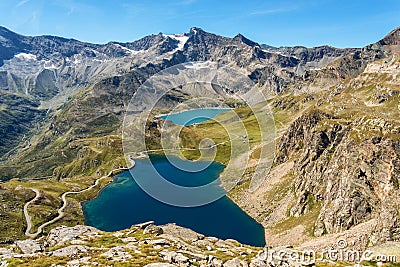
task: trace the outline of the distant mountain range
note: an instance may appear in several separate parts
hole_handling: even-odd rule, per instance
[[[312,48],[300,47],[286,47],[276,48],[266,45],[260,45],[239,34],[233,38],[224,37],[210,33],[198,28],[191,28],[188,33],[172,35],[160,34],[147,36],[137,41],[125,43],[110,42],[104,45],[86,43],[75,40],[52,36],[42,36],[28,37],[17,34],[0,26],[0,81],[1,105],[9,107],[0,111],[5,114],[0,119],[0,130],[5,138],[1,138],[0,156],[14,147],[34,124],[35,120],[43,116],[43,110],[56,109],[65,103],[69,97],[75,94],[85,87],[113,76],[123,77],[131,74],[134,70],[143,72],[145,77],[170,66],[189,61],[209,60],[227,64],[233,67],[246,69],[251,79],[273,94],[283,91],[292,91],[297,92],[315,90],[316,84],[322,89],[328,87],[348,77],[353,77],[361,72],[368,62],[383,57],[385,53],[383,46],[396,43],[399,31],[395,30],[381,41],[363,48],[340,49],[326,46]],[[337,65],[334,69],[324,68],[333,62]]]

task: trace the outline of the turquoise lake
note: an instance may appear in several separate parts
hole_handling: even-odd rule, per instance
[[[167,115],[160,116],[160,118],[167,120],[169,120],[176,124],[184,126],[186,126],[202,122],[209,120],[213,118],[217,115],[223,112],[225,112],[231,110],[230,108],[205,108],[203,109],[197,109],[185,111],[179,113],[175,113]]]
[[[151,167],[147,160],[135,160],[136,164],[132,171],[132,175],[128,170],[115,176],[114,181],[104,188],[95,199],[82,203],[86,224],[105,231],[114,231],[128,228],[134,224],[152,220],[157,224],[174,223],[194,230],[207,236],[213,236],[224,239],[231,238],[246,244],[256,246],[265,246],[264,231],[262,226],[249,216],[227,197],[223,197],[218,200],[203,206],[188,208],[171,206],[158,201],[147,194],[138,186],[132,176],[133,174],[138,179],[151,179],[147,172]],[[188,186],[195,186],[210,182],[217,179],[219,173],[224,169],[224,165],[215,162],[201,172],[187,173],[176,168],[163,156],[151,156],[152,165],[167,179],[178,184]]]
[[[158,225],[172,223],[192,229],[207,236],[213,236],[223,239],[231,238],[245,244],[261,247],[265,245],[264,228],[252,218],[239,208],[235,203],[225,196],[213,202],[202,206],[186,208],[169,205],[161,202],[148,195],[138,184],[145,183],[168,195],[163,188],[157,186],[154,168],[158,172],[167,180],[177,185],[188,187],[196,187],[214,182],[215,186],[207,187],[205,192],[206,196],[218,195],[223,190],[218,184],[219,174],[224,170],[225,166],[216,162],[189,161],[174,157],[172,162],[179,163],[178,165],[171,163],[166,156],[156,155],[150,155],[149,159],[135,160],[135,167],[128,171],[122,172],[114,177],[114,181],[105,187],[95,199],[82,203],[86,224],[105,231],[114,231],[129,228],[131,225],[148,221],[153,221]],[[194,111],[188,111],[176,114],[168,118],[177,124],[182,123],[187,125],[202,122],[198,119],[224,112],[220,109],[203,109]],[[175,166],[185,166],[184,170]],[[201,169],[201,171],[189,171],[191,170]],[[172,193],[168,196],[176,198]],[[193,199],[197,196],[189,196]]]

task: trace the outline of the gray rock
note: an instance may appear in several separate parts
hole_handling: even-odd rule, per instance
[[[189,258],[179,253],[175,256],[174,260],[178,263],[185,263],[189,261]]]
[[[146,227],[150,225],[154,225],[154,221],[150,221],[146,222],[138,224],[133,225],[132,227],[137,227],[141,229],[145,229]]]
[[[143,267],[177,267],[177,265],[175,265],[167,263],[150,263],[152,264],[148,264]]]
[[[159,235],[163,234],[163,229],[161,227],[150,224],[151,225],[146,226],[143,232],[145,234],[154,234]]]
[[[0,255],[9,255],[13,252],[9,249],[7,248],[0,248]]]
[[[252,267],[264,267],[268,265],[264,262],[264,261],[257,258],[253,258],[253,260],[252,258],[249,266]]]
[[[61,226],[55,228],[50,231],[48,236],[46,240],[46,244],[51,247],[60,245],[72,240],[74,240],[80,238],[80,239],[85,238],[83,237],[89,238],[97,236],[100,231],[94,227],[78,225],[73,227]]]
[[[89,266],[89,259],[90,261],[91,257],[84,257],[79,259],[78,259],[67,262],[67,267],[78,267]]]
[[[218,240],[215,244],[215,246],[222,248],[231,248],[235,246],[232,243],[224,241],[225,240]]]
[[[204,235],[197,233],[194,231],[190,229],[178,226],[175,224],[169,224],[161,226],[164,232],[164,233],[172,235],[180,238],[186,242],[190,243],[194,242],[198,240],[204,239]]]
[[[212,265],[215,267],[222,267],[223,263],[222,260],[220,260],[216,258],[215,257],[212,261]]]
[[[165,251],[161,251],[159,254],[164,260],[169,262],[173,262],[175,257],[178,254],[174,251],[164,250]]]
[[[160,246],[170,245],[170,242],[168,240],[164,239],[156,239],[148,241],[149,244],[156,245],[162,245]]]
[[[378,92],[373,95],[373,96],[377,103],[381,104],[382,103],[388,100],[389,98],[389,94],[380,92]]]
[[[107,258],[108,260],[113,261],[123,262],[127,260],[132,258],[132,256],[130,253],[126,252],[124,247],[117,246],[110,249],[106,252],[100,255]]]
[[[71,245],[73,246],[69,246],[62,248],[59,249],[49,253],[49,255],[59,257],[71,257],[80,254],[84,254],[88,252],[88,247],[79,245]]]
[[[244,261],[243,261],[238,258],[234,258],[234,259],[229,260],[223,264],[223,267],[248,267],[248,264]]]
[[[43,251],[43,247],[37,241],[28,239],[29,240],[24,240],[16,241],[16,244],[21,251],[25,254],[32,254],[34,253]]]
[[[215,237],[206,237],[205,239],[213,243],[217,242],[219,239]]]
[[[210,241],[206,238],[207,239],[199,240],[198,240],[194,243],[196,246],[205,247],[207,248],[207,250],[210,250],[210,249],[214,247],[214,243]],[[208,247],[211,248],[209,249],[208,248]]]
[[[125,243],[134,242],[136,242],[137,241],[135,237],[125,237],[127,238],[122,238],[121,241]]]

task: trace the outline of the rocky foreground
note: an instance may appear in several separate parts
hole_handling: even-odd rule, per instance
[[[135,225],[128,229],[112,233],[103,232],[93,227],[80,225],[73,227],[60,226],[50,231],[47,237],[17,241],[9,247],[0,249],[2,261],[0,266],[13,266],[17,265],[36,266],[250,266],[265,266],[257,258],[257,254],[263,248],[256,248],[241,244],[234,240],[223,240],[213,237],[206,237],[191,230],[171,224],[163,226],[156,226],[151,222]]]
[[[274,266],[347,266],[351,265],[362,266],[359,262],[370,265],[372,263],[362,259],[344,264],[330,259],[312,258],[289,247],[277,247],[259,248],[241,244],[235,240],[230,239],[222,240],[215,237],[206,237],[189,229],[172,224],[157,226],[150,222],[134,225],[128,229],[111,233],[101,231],[93,227],[78,225],[73,227],[59,226],[50,231],[48,235],[35,239],[20,240],[7,247],[0,248],[0,266],[71,266],[135,266],[158,267],[190,266],[217,267],[251,267]],[[387,266],[393,266],[397,264],[388,262]],[[378,262],[378,266],[383,266],[385,262]],[[298,254],[298,258],[293,256]]]

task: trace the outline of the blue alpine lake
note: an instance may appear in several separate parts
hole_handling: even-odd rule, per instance
[[[129,228],[131,225],[148,221],[153,221],[159,225],[172,223],[192,229],[207,236],[213,236],[223,239],[231,238],[246,244],[256,246],[265,246],[263,227],[243,211],[233,202],[225,196],[209,204],[197,207],[178,207],[165,204],[151,197],[140,188],[135,179],[152,180],[153,167],[168,180],[177,184],[185,186],[199,186],[216,180],[226,166],[213,162],[200,172],[187,172],[177,168],[164,156],[150,156],[151,162],[147,159],[135,160],[135,167],[129,171],[122,172],[114,177],[114,181],[108,185],[99,193],[98,197],[90,201],[82,203],[86,224],[105,231],[114,231]],[[202,162],[196,162],[181,160],[184,165],[200,164]],[[212,188],[208,190],[223,190],[220,188]],[[175,158],[174,161],[181,159]],[[208,192],[211,194],[216,192]]]
[[[160,116],[160,118],[167,120],[169,120],[176,124],[184,126],[186,126],[202,122],[209,120],[213,118],[217,115],[221,113],[232,109],[228,108],[204,108],[202,109],[197,109],[189,110],[177,113],[174,113],[166,115]]]

